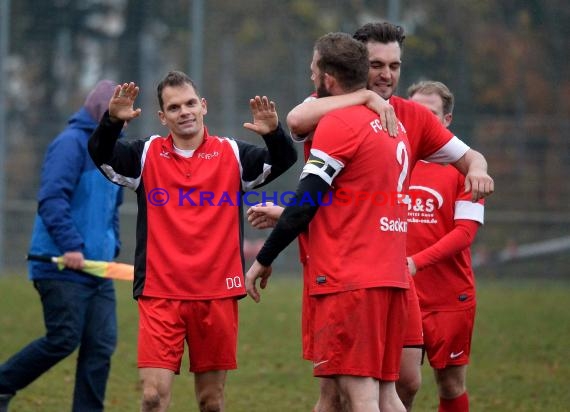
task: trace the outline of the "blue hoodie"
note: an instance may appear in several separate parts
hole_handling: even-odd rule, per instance
[[[120,249],[118,208],[122,201],[123,194],[120,187],[109,182],[96,168],[87,151],[87,141],[98,124],[84,107],[70,118],[68,125],[54,140],[48,147],[42,168],[40,189],[38,196],[38,210],[35,220],[29,253],[37,255],[59,256],[68,251],[82,251],[86,259],[111,261],[118,255]],[[55,264],[29,261],[29,276],[31,280],[46,279],[66,280],[83,283],[94,284],[107,280],[68,270],[59,271]]]

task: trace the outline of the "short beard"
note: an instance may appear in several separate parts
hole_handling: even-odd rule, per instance
[[[327,89],[323,82],[321,82],[317,88],[316,93],[318,98],[327,97],[332,95]]]

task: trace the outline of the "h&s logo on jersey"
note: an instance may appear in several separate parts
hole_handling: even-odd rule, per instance
[[[436,211],[443,206],[444,200],[442,195],[437,191],[429,187],[412,185],[408,188],[412,194],[412,200],[408,205],[408,222],[411,223],[434,224],[438,223]]]

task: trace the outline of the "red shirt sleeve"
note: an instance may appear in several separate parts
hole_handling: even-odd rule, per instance
[[[471,245],[475,237],[480,224],[476,221],[464,219],[455,220],[455,228],[449,232],[434,244],[411,256],[418,271],[419,270],[453,256]]]

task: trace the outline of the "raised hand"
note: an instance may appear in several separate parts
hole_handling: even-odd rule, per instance
[[[276,110],[275,102],[269,100],[266,96],[257,96],[249,101],[250,107],[253,118],[253,123],[247,122],[243,124],[243,127],[261,135],[267,134],[275,130],[278,125],[278,116]]]
[[[109,114],[112,121],[129,121],[139,116],[141,112],[141,108],[134,109],[134,102],[137,97],[139,92],[139,87],[133,82],[128,83],[124,83],[121,85],[116,86],[114,93],[109,103]]]

